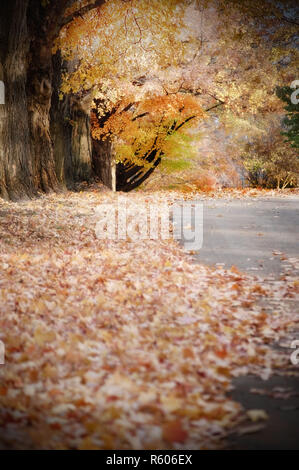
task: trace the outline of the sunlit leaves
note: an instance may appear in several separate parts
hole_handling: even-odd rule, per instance
[[[101,127],[95,114],[92,115],[92,134],[95,139],[104,139],[109,137],[114,140],[115,144],[116,156],[117,161],[124,161],[128,160],[136,164],[144,164],[145,157],[152,152],[156,152],[156,158],[162,155],[171,156],[181,150],[177,145],[184,146],[191,137],[187,135],[185,129],[189,126],[197,123],[205,116],[197,98],[184,94],[178,93],[176,94],[155,96],[145,99],[139,103],[135,103],[133,113],[130,106],[130,99],[123,100],[102,127]],[[129,103],[129,108],[126,112],[126,110]]]
[[[180,40],[179,35],[183,25],[184,2],[176,0],[169,0],[162,2],[155,0],[134,0],[127,2],[120,0],[111,0],[99,9],[93,10],[83,17],[79,17],[63,29],[56,46],[60,48],[65,59],[75,59],[81,61],[74,72],[67,74],[62,88],[64,92],[77,92],[83,88],[88,89],[101,84],[101,80],[113,77],[129,80],[150,70],[151,74],[160,67],[166,67],[174,64],[182,58],[186,52],[186,48]]]

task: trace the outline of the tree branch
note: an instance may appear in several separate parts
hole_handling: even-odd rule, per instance
[[[197,117],[196,115],[192,116],[191,116],[188,118],[178,126],[174,129],[174,132],[176,132],[188,122]]]
[[[149,114],[149,112],[145,112],[143,113],[138,115],[133,118],[132,121],[134,121],[143,117]]]
[[[59,23],[60,27],[61,28],[65,26],[75,19],[75,18],[82,16],[91,10],[95,8],[97,8],[101,6],[105,3],[105,0],[94,0],[93,2],[77,10],[71,14],[67,16],[64,16]],[[71,0],[71,1],[67,3],[71,5],[74,3],[74,0]]]
[[[224,102],[219,102],[221,103],[218,103],[212,106],[211,107],[204,110],[206,112],[211,111],[211,110],[220,106],[224,104]]]

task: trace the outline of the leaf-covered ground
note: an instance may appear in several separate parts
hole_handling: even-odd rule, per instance
[[[242,406],[227,397],[232,378],[250,372],[266,378],[277,368],[288,368],[290,357],[269,347],[299,320],[292,306],[299,283],[291,274],[270,285],[261,282],[258,278],[241,273],[234,267],[230,270],[214,269],[192,263],[192,257],[184,252],[173,240],[114,241],[97,239],[95,235],[96,207],[103,203],[117,203],[117,196],[110,192],[96,190],[45,196],[36,200],[19,203],[0,202],[0,338],[6,345],[6,363],[0,367],[0,448],[152,449],[159,448],[212,448],[220,445],[228,432],[245,419]],[[174,192],[137,192],[126,196],[131,201],[153,204],[173,201],[182,197]],[[252,421],[266,418],[262,411],[253,411],[248,415]],[[280,308],[264,309],[269,300]]]

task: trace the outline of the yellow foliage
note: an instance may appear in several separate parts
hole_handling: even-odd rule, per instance
[[[65,74],[62,89],[64,93],[77,92],[83,89],[90,89],[101,84],[101,81],[110,78],[125,80],[129,80],[146,72],[176,64],[183,60],[187,53],[187,49],[192,50],[191,44],[185,44],[181,41],[180,36],[185,27],[183,19],[185,8],[188,2],[177,0],[133,0],[126,2],[119,0],[111,0],[100,8],[92,10],[82,17],[77,17],[69,24],[64,27],[55,45],[54,52],[60,48],[64,59],[76,61],[80,63],[74,72]]]

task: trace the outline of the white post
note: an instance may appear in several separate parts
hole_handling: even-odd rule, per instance
[[[115,192],[116,192],[116,164],[115,160],[114,147],[113,143],[111,143],[111,155],[112,159],[111,164],[111,171],[112,187],[112,191]]]
[[[5,103],[5,87],[4,82],[0,80],[0,104],[4,105]]]
[[[111,164],[112,183],[112,191],[115,192],[116,192],[116,164],[114,158]]]

